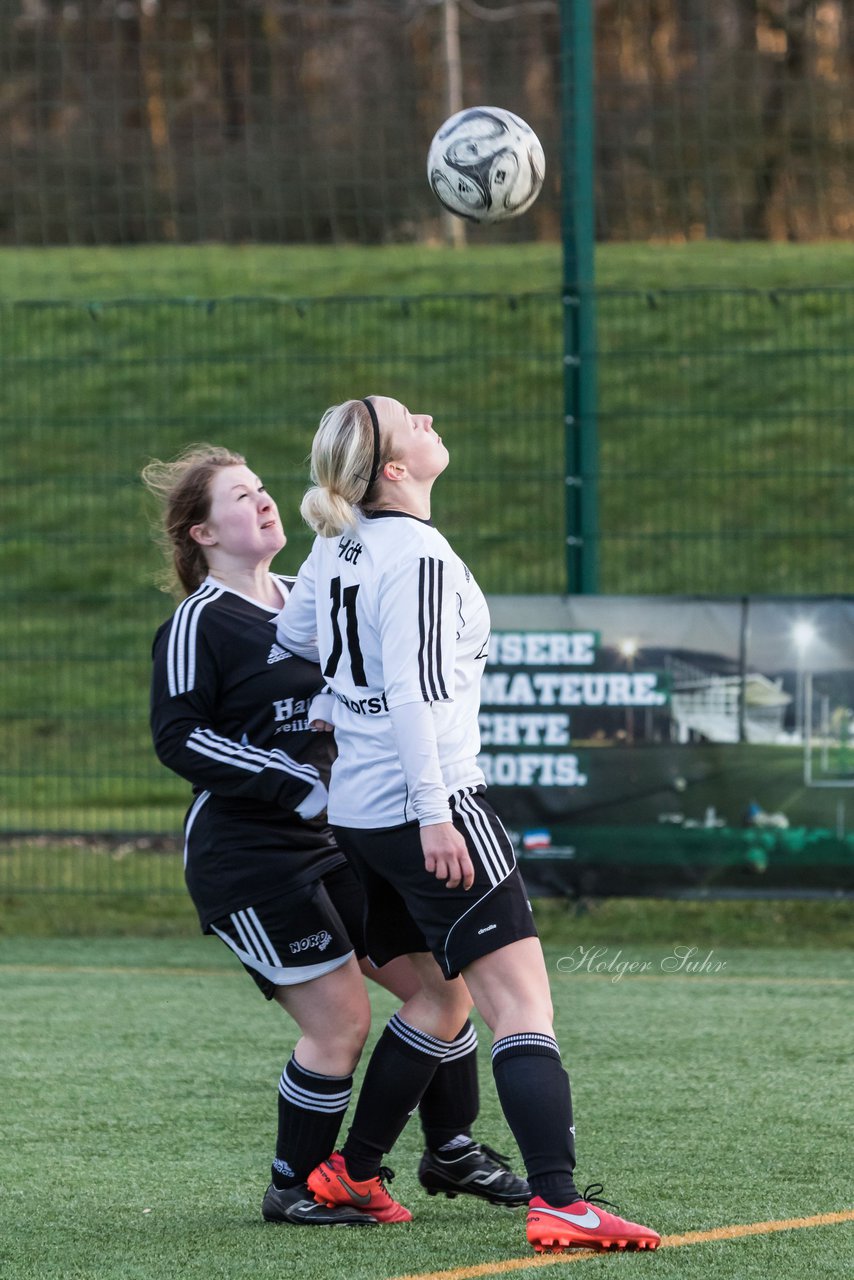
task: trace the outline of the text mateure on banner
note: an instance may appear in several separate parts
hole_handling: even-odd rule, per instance
[[[552,869],[567,891],[605,893],[684,890],[686,886],[771,892],[788,887],[803,892],[854,889],[854,600],[849,597],[736,599],[653,597],[497,597],[489,601],[495,625],[482,684],[480,761],[496,807],[512,830],[521,853]]]

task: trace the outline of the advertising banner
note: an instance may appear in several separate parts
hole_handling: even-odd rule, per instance
[[[532,891],[598,895],[647,893],[841,893],[854,891],[854,597],[767,598],[503,596],[490,599],[493,629],[482,694],[480,758],[494,804],[517,844],[526,880]]]

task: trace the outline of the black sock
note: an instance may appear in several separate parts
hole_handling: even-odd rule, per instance
[[[479,1111],[479,1091],[477,1069],[477,1035],[471,1022],[467,1020],[461,1032],[452,1043],[447,1055],[437,1069],[421,1100],[419,1112],[427,1148],[435,1152],[460,1135],[471,1137],[471,1128]]]
[[[532,1194],[555,1206],[567,1205],[581,1198],[572,1178],[575,1162],[575,1143],[569,1079],[561,1064],[558,1046],[552,1037],[537,1032],[505,1036],[494,1044],[492,1057],[495,1082],[503,1111],[523,1157]]]
[[[437,1067],[450,1048],[450,1044],[413,1028],[395,1014],[385,1028],[372,1053],[360,1091],[352,1125],[342,1151],[348,1171],[355,1180],[362,1181],[377,1176],[384,1155],[391,1149],[417,1106]]]
[[[273,1185],[279,1188],[294,1186],[304,1182],[311,1171],[333,1151],[352,1092],[352,1075],[343,1077],[321,1075],[302,1068],[293,1055],[283,1070],[278,1089],[278,1130],[275,1159],[272,1170]]]

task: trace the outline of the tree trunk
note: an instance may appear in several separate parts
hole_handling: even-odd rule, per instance
[[[788,149],[788,108],[799,91],[807,61],[807,21],[813,0],[803,0],[799,5],[785,1],[779,16],[773,23],[775,29],[785,33],[786,47],[778,66],[778,73],[772,76],[764,97],[761,114],[761,147],[753,177],[753,200],[745,211],[745,236],[750,239],[767,239],[771,236],[770,211]]]
[[[155,185],[159,198],[158,220],[164,240],[174,241],[178,238],[175,211],[177,202],[175,176],[169,133],[167,106],[160,56],[159,30],[157,16],[143,7],[139,18],[139,56],[144,93],[147,128],[152,151]]]

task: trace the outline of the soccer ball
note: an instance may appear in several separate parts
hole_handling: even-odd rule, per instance
[[[428,155],[427,169],[430,186],[442,205],[453,214],[478,223],[494,223],[517,217],[530,207],[540,192],[545,174],[545,160],[542,147],[535,133],[521,118],[503,108],[475,107],[458,112],[443,123],[433,138]]]

